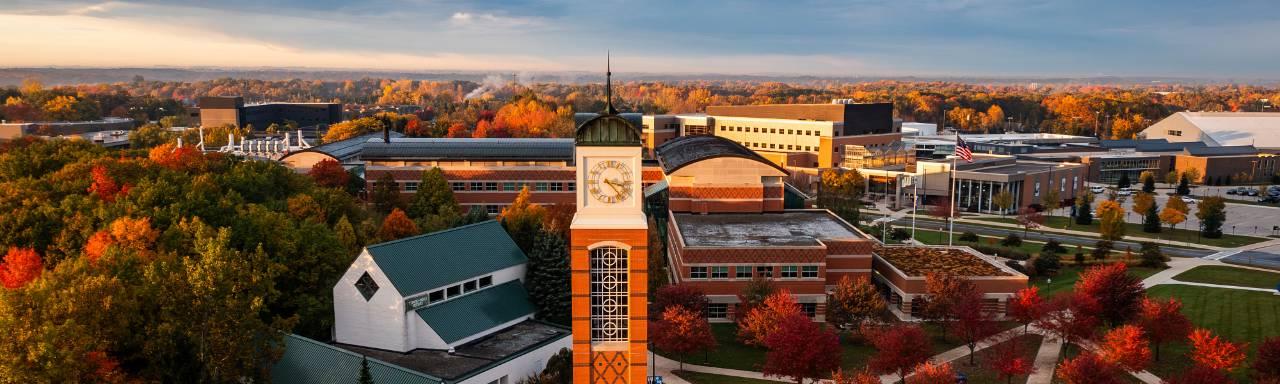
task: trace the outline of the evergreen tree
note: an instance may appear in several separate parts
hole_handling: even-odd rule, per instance
[[[386,214],[402,205],[399,186],[392,175],[388,172],[383,174],[375,183],[372,193],[371,199],[377,211]]]
[[[1204,237],[1211,238],[1219,238],[1223,236],[1222,227],[1225,221],[1225,199],[1217,196],[1212,196],[1204,199],[1198,204],[1196,216],[1202,222],[1202,233]]]
[[[371,374],[369,369],[367,356],[362,356],[361,368],[359,377],[358,384],[375,384]]]
[[[408,205],[406,212],[418,225],[425,232],[432,232],[449,228],[458,221],[459,206],[449,184],[440,168],[435,167],[424,172],[417,190]]]
[[[568,250],[565,239],[558,234],[544,229],[537,233],[535,244],[529,256],[527,287],[530,298],[538,309],[538,317],[545,321],[569,326],[570,310],[570,274]]]
[[[359,249],[359,242],[354,228],[345,215],[343,215],[334,226],[335,235],[340,244],[350,253],[354,254]]]
[[[1146,193],[1155,193],[1155,183],[1156,181],[1154,173],[1150,171],[1143,171],[1140,176],[1140,181],[1142,184],[1142,191]]]
[[[482,222],[490,219],[486,211],[482,206],[474,205],[468,210],[466,214],[459,219],[456,225],[459,226]]]
[[[1180,176],[1176,190],[1175,194],[1182,196],[1190,195],[1190,190],[1188,177],[1185,173]]]
[[[1080,225],[1090,225],[1093,219],[1091,211],[1094,194],[1087,192],[1077,199],[1076,210],[1076,223]]]
[[[1156,204],[1152,203],[1145,214],[1143,221],[1143,231],[1149,233],[1160,233],[1161,231],[1160,219],[1158,213],[1158,208]]]
[[[1140,251],[1141,255],[1141,266],[1146,267],[1151,267],[1155,268],[1164,267],[1167,260],[1166,256],[1161,252],[1159,244],[1151,242],[1142,242]]]
[[[1131,186],[1131,181],[1129,177],[1127,172],[1121,174],[1121,175],[1117,182],[1117,188],[1122,189],[1127,188]]]

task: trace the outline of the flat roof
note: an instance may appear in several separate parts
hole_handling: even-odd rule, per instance
[[[533,350],[545,344],[570,335],[570,330],[533,320],[526,320],[478,340],[456,347],[455,353],[451,354],[444,350],[434,350],[420,349],[404,353],[344,344],[335,344],[337,347],[418,372],[452,381]]]
[[[680,233],[686,246],[713,247],[770,247],[815,246],[820,245],[822,240],[856,240],[867,239],[864,234],[850,227],[842,220],[825,210],[795,210],[778,213],[735,213],[701,214],[679,213],[673,215],[673,221]]]
[[[1010,165],[1002,165],[971,169],[958,169],[957,172],[971,172],[1009,175],[1039,172],[1046,172],[1052,169],[1060,168],[1058,163],[1033,163],[1020,162]]]
[[[938,272],[965,277],[1002,276],[1017,276],[1004,268],[976,255],[976,251],[970,250],[966,247],[898,246],[876,246],[873,252],[882,259],[908,276],[916,277]]]

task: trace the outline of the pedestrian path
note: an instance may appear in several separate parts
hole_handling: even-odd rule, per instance
[[[1063,346],[1062,342],[1055,338],[1046,336],[1041,343],[1040,347],[1033,363],[1034,371],[1027,380],[1027,384],[1048,384],[1052,383],[1056,366]]]

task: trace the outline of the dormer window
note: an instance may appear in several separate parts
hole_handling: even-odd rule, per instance
[[[376,293],[379,288],[377,284],[366,271],[357,281],[355,284],[356,289],[358,290],[367,301]]]

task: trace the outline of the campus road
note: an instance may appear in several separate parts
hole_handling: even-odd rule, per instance
[[[1052,238],[1065,245],[1093,246],[1099,239],[1088,237],[1082,237],[1058,233],[1029,231],[1023,237],[1023,231],[1019,229],[991,227],[957,222],[955,226],[955,234],[957,238],[965,231],[973,232],[980,235],[1004,237],[1011,233],[1015,233],[1027,240],[1044,241]],[[1162,251],[1170,256],[1183,257],[1203,257],[1217,252],[1215,251],[1174,247],[1165,245],[1161,247]],[[945,233],[945,222],[917,219],[917,229],[939,230],[940,226]],[[1140,243],[1129,241],[1114,241],[1114,249],[1123,250],[1129,246],[1136,255],[1141,247]],[[912,220],[908,217],[894,222],[895,226],[909,228]]]

